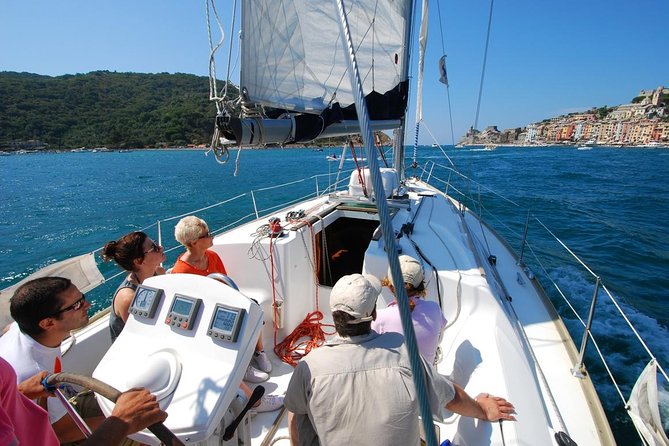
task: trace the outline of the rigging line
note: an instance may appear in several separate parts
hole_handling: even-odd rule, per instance
[[[455,146],[454,137],[453,120],[452,113],[452,109],[450,95],[450,88],[448,84],[446,87],[447,93],[447,97],[449,114],[449,118],[451,133],[451,141],[453,146]]]
[[[428,402],[425,376],[413,326],[406,291],[401,280],[402,275],[396,250],[397,245],[394,236],[388,205],[383,194],[384,189],[376,156],[373,151],[373,132],[369,124],[370,120],[366,102],[363,95],[362,86],[349,26],[343,0],[337,0],[337,10],[339,18],[339,27],[348,56],[347,64],[357,113],[360,120],[361,134],[368,160],[372,182],[370,187],[373,191],[383,238],[391,270],[405,338],[405,344],[409,355],[412,372],[412,378],[415,388],[426,439],[429,446],[436,446],[436,438],[434,426],[431,420],[431,409]],[[411,24],[410,19],[406,25],[410,31]],[[401,152],[396,145],[396,153]]]
[[[435,165],[451,171],[464,179],[469,180],[468,183],[472,183],[487,191],[503,200],[512,204],[518,207],[522,207],[510,199],[500,194],[494,190],[489,188],[475,180],[460,172],[460,171],[438,163],[435,163]]]
[[[228,87],[230,83],[230,79],[231,61],[233,45],[233,39],[230,39],[230,43],[228,55],[227,69],[226,78],[226,83],[224,89],[223,96],[224,100],[227,97]],[[231,20],[230,31],[231,36],[234,35],[236,17],[237,5],[237,0],[234,0],[232,11],[233,11]]]
[[[420,122],[419,120],[417,123],[416,121],[415,132],[415,136],[413,148],[412,162],[411,166],[414,170],[414,176],[416,176],[416,169],[418,165],[417,160],[417,150],[419,134]]]
[[[453,123],[451,102],[450,95],[450,87],[448,83],[446,83],[447,99],[448,103],[449,117],[451,133],[451,141],[453,146],[455,146],[454,137]],[[439,0],[437,0],[437,7],[439,22],[439,28],[441,37],[442,55],[446,56],[444,40],[443,26],[441,17],[440,4]]]
[[[445,240],[444,241],[439,232],[434,229],[432,216],[434,208],[434,203],[431,203],[430,213],[427,219],[428,226],[432,230],[434,234],[441,242],[444,248],[450,257],[456,269],[458,277],[458,280],[456,288],[456,310],[455,314],[450,322],[448,322],[444,329],[445,330],[452,326],[458,319],[460,315],[462,306],[461,304],[462,294],[462,283],[463,277],[457,261],[451,250]],[[437,273],[437,283],[439,285],[440,279]],[[441,299],[440,301],[440,307],[442,304]],[[414,242],[410,237],[410,241]]]
[[[569,252],[590,274],[594,277],[598,277],[596,273],[589,268],[567,245],[559,238],[540,220],[536,217],[533,218],[554,238],[567,252]]]
[[[562,431],[569,433],[565,424],[545,375],[537,357],[528,335],[520,320],[512,301],[507,299],[502,298],[510,296],[504,283],[496,266],[489,263],[486,270],[490,272],[492,279],[498,288],[498,293],[501,293],[500,298],[504,307],[508,313],[513,315],[515,330],[522,339],[532,359],[537,375],[539,385],[542,389],[542,393],[545,393],[558,425]],[[482,225],[482,221],[479,217],[479,223],[485,239],[485,231]],[[550,417],[548,411],[549,407],[545,407],[546,415]]]
[[[664,376],[667,381],[669,381],[669,378],[660,365],[656,358],[650,350],[630,321],[627,316],[614,298],[612,294],[606,286],[602,283],[602,287],[611,300],[627,323],[630,328],[646,351],[650,355],[651,359],[655,359],[658,363],[658,367]]]
[[[361,38],[355,49],[356,54],[360,47],[365,41],[370,31],[372,31],[372,43],[374,43],[374,33],[373,29],[375,22],[376,15],[376,11],[369,26]],[[336,93],[347,75],[348,69],[345,69],[342,73],[332,96],[328,104],[331,105],[336,96]],[[372,74],[372,81],[374,85],[374,59],[372,55],[372,62],[369,70],[364,78],[365,80],[367,75],[371,70]],[[335,43],[337,47],[340,48],[339,41]],[[374,54],[374,48],[371,53]],[[374,90],[374,88],[371,89]]]
[[[486,234],[483,228],[483,211],[484,209],[481,200],[480,188],[479,187],[478,199],[479,211],[478,220],[484,240],[486,246],[488,257],[488,262],[490,263],[492,253],[487,239]]]
[[[504,421],[500,419],[499,422],[500,434],[503,446],[507,446],[506,445],[504,434],[502,421]]]
[[[530,244],[528,243],[527,245],[534,258],[543,271],[545,275],[552,284],[576,317],[584,327],[585,323],[559,286],[552,278]],[[606,286],[602,283],[602,287],[627,323],[630,328],[646,351],[651,359],[656,359],[654,355],[651,351],[635,328],[629,320],[624,312]],[[608,371],[608,366],[592,334],[589,335],[590,339],[598,350],[600,358]],[[658,366],[661,372],[669,382],[669,378],[658,362]],[[609,374],[614,384],[618,387],[617,383],[611,372],[609,370]]]
[[[224,30],[222,26],[213,0],[206,0],[205,4],[206,6],[207,31],[210,49],[209,62],[209,80],[210,100],[216,100],[217,112],[221,112],[219,103],[220,99],[218,96],[216,80],[215,53],[223,43],[225,35]],[[218,43],[214,46],[212,38],[211,29],[210,7],[214,15],[221,37]]]
[[[493,13],[494,0],[491,0],[488,20],[488,24],[485,47],[484,52],[484,56],[481,77],[479,88],[478,98],[474,125],[474,129],[478,129],[478,124],[480,108],[486,67],[489,44],[489,40],[491,32],[492,17]]]
[[[458,172],[456,167],[452,160],[444,150],[441,146],[440,144],[437,144],[440,150],[444,156],[449,162],[455,171]],[[425,121],[423,121],[423,125],[428,132],[432,138],[432,139],[436,141],[436,139],[434,135]],[[447,169],[451,169],[445,166],[440,166]],[[438,166],[440,165],[438,164],[434,163]]]
[[[441,15],[440,7],[439,3],[441,3],[437,0],[437,7],[439,23],[440,34],[441,36],[441,40],[442,54],[445,54],[444,36]]]

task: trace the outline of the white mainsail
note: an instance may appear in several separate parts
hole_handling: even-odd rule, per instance
[[[299,112],[319,113],[337,101],[343,108],[353,104],[353,95],[346,71],[346,55],[343,49],[334,2],[316,2],[307,0],[279,1],[250,0],[243,3],[242,16],[240,89],[251,102]],[[382,0],[374,3],[355,0],[347,2],[349,21],[363,83],[365,94],[375,91],[382,94],[393,89],[402,81],[400,71],[405,54],[404,43],[410,13],[407,1]]]

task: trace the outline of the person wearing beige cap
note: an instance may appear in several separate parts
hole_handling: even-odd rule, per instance
[[[423,299],[426,293],[422,264],[414,258],[407,255],[400,255],[399,260],[403,280],[409,301],[413,325],[419,351],[422,357],[431,364],[435,363],[438,344],[447,322],[438,303]],[[372,329],[379,333],[392,332],[403,333],[402,324],[396,299],[385,308],[377,311],[377,318],[372,324]],[[387,286],[394,295],[395,291],[391,279],[390,269],[386,278],[382,281],[382,285]]]
[[[284,404],[289,412],[289,428],[292,445],[353,445],[368,444],[391,445],[419,445],[419,411],[410,362],[402,334],[394,332],[379,334],[371,329],[371,323],[376,317],[376,301],[381,291],[380,281],[371,275],[352,274],[340,278],[331,290],[330,305],[337,336],[321,347],[312,351],[298,363],[287,389]],[[434,367],[423,360],[422,365],[425,373],[426,387],[433,416],[440,419],[443,407],[455,413],[488,421],[514,420],[514,406],[503,398],[482,394],[474,400],[460,387],[438,373]]]

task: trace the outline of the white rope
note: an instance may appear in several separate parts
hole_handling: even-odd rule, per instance
[[[210,49],[209,62],[209,90],[210,100],[216,100],[217,111],[220,113],[219,103],[223,98],[218,97],[217,86],[215,60],[215,54],[216,52],[224,42],[225,33],[219,17],[213,0],[205,0],[208,40]],[[218,43],[214,46],[211,30],[211,23],[210,10],[213,12],[221,37]]]

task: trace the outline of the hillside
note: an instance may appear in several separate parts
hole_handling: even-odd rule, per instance
[[[0,147],[13,147],[30,140],[47,144],[50,149],[106,146],[112,148],[130,148],[202,144],[210,141],[216,111],[215,105],[208,100],[209,94],[208,78],[185,74],[145,74],[99,71],[91,73],[53,77],[26,73],[0,72]]]
[[[53,77],[28,73],[0,72],[0,150],[35,149],[66,149],[103,147],[114,148],[175,147],[210,143],[216,112],[215,105],[209,101],[209,78],[186,74],[147,74],[100,71],[91,73]],[[340,145],[347,141],[346,136],[314,142],[308,145]],[[387,146],[392,140],[379,131],[379,143]],[[237,88],[231,84],[228,93],[234,98],[238,93]]]

